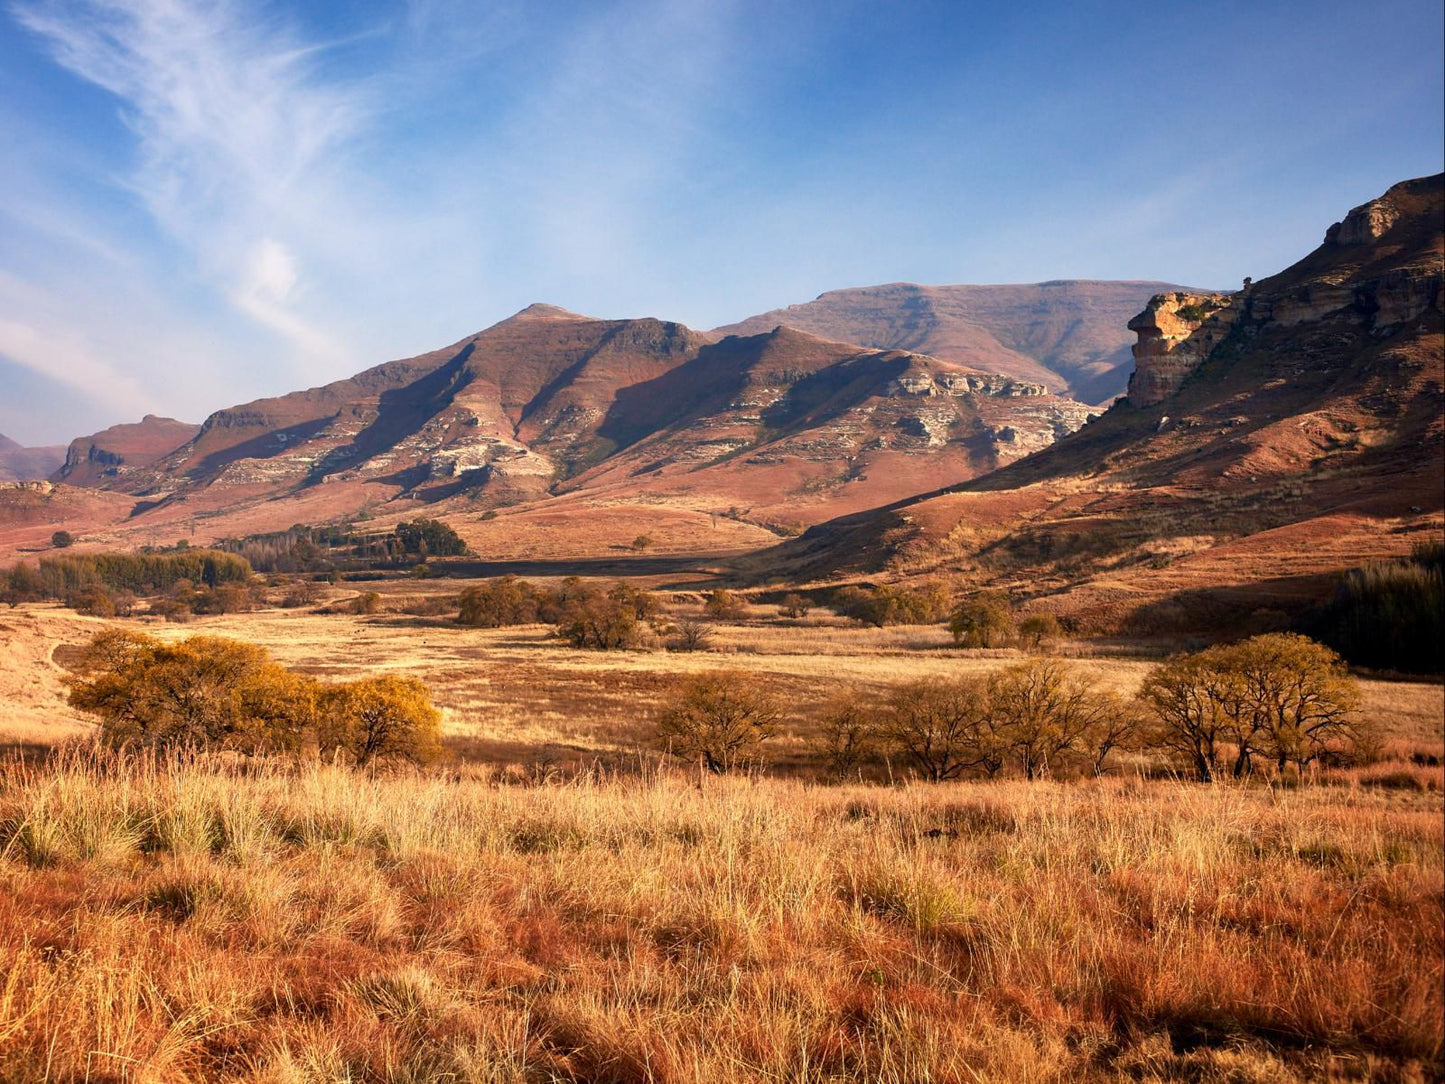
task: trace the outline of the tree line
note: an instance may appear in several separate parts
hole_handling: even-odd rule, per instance
[[[1033,659],[984,676],[933,678],[901,684],[875,699],[848,692],[826,706],[813,748],[838,778],[848,778],[881,757],[901,764],[933,783],[1012,770],[1029,780],[1066,771],[1103,774],[1112,755],[1123,752],[1155,754],[1203,783],[1227,774],[1244,779],[1266,764],[1282,774],[1291,767],[1301,772],[1315,763],[1342,764],[1369,751],[1371,734],[1357,713],[1358,692],[1341,659],[1327,647],[1296,634],[1271,634],[1170,658],[1150,674],[1135,697],[1124,697],[1098,687],[1081,668],[1055,659]],[[766,743],[781,733],[786,715],[763,679],[736,671],[722,671],[691,678],[658,718],[658,739],[673,753],[716,773],[761,764]]]

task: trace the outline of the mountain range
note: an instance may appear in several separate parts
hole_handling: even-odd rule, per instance
[[[1042,447],[1081,426],[1092,410],[1049,389],[1112,367],[1127,313],[1135,312],[1160,284],[1079,282],[1012,287],[882,287],[824,296],[831,324],[865,341],[837,340],[760,316],[735,327],[702,332],[657,319],[600,320],[540,303],[444,349],[384,364],[329,385],[218,410],[198,426],[155,416],[74,440],[54,481],[142,498],[134,508],[154,521],[183,502],[188,520],[249,509],[253,518],[288,525],[298,517],[278,502],[304,505],[309,516],[344,517],[400,499],[496,508],[568,494],[606,492],[610,499],[673,498],[713,511],[744,507],[762,523],[804,525],[990,471]],[[784,313],[816,327],[824,324],[803,305]],[[905,345],[936,345],[941,357]]]
[[[1445,184],[1439,176],[1400,183],[1330,226],[1320,247],[1286,270],[1229,294],[1157,283],[1048,282],[1030,286],[882,286],[840,291],[706,332],[658,319],[599,320],[540,303],[450,346],[311,389],[218,410],[198,425],[153,416],[73,441],[51,485],[0,493],[0,542],[13,552],[64,524],[97,545],[217,538],[360,517],[379,529],[422,512],[449,520],[482,557],[572,559],[622,549],[638,534],[653,536],[663,552],[711,555],[744,580],[799,582],[937,576],[1043,601],[1082,630],[1268,627],[1327,592],[1338,569],[1402,552],[1441,531],[1445,484],[1445,322],[1442,318]]]

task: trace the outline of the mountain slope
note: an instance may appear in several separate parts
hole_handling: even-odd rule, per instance
[[[1026,459],[945,491],[820,526],[772,556],[777,567],[815,575],[850,569],[955,570],[974,580],[1058,593],[1049,603],[1098,628],[1218,607],[1218,614],[1295,609],[1327,590],[1332,570],[1407,550],[1414,539],[1439,536],[1445,499],[1445,313],[1442,274],[1445,182],[1438,176],[1401,183],[1330,228],[1321,247],[1285,271],[1232,295],[1200,295],[1177,291],[1156,297],[1130,324],[1138,336],[1130,397],[1084,428]]]
[[[719,334],[757,334],[783,323],[829,339],[886,349],[907,350],[1045,385],[1054,393],[1090,403],[1105,403],[1122,392],[1131,365],[1126,321],[1157,293],[1178,288],[1166,283],[1065,280],[1026,285],[964,285],[930,286],[901,283],[826,292],[811,302],[771,311],[715,330]]]

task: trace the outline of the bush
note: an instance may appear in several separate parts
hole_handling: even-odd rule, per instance
[[[99,717],[102,736],[109,744],[228,749],[251,753],[296,749],[312,721],[315,682],[276,665],[260,647],[218,637],[196,636],[177,644],[166,644],[144,635],[115,628],[97,633],[86,650],[78,675],[68,679],[70,704]]]
[[[108,744],[237,751],[249,754],[293,752],[312,744],[325,753],[341,752],[360,767],[388,759],[404,759],[420,763],[433,758],[439,749],[439,717],[424,686],[414,679],[389,676],[328,685],[280,667],[260,647],[221,637],[199,636],[171,645],[148,636],[114,628],[98,632],[86,649],[78,673],[67,680],[70,704],[99,717],[102,737]]]
[[[53,532],[50,539],[52,547],[57,548],[67,548],[74,544],[74,538],[72,534],[65,530],[58,530]]]
[[[378,613],[381,605],[381,595],[375,591],[365,591],[350,600],[347,605],[347,612],[354,615],[372,615]]]
[[[1004,596],[992,593],[980,593],[961,603],[955,608],[950,618],[950,629],[956,645],[974,648],[997,648],[1007,646],[1013,636],[1013,618]]]
[[[705,598],[703,610],[707,616],[721,620],[738,620],[746,614],[746,606],[743,599],[727,589],[718,588],[708,593]]]
[[[775,703],[757,679],[737,671],[719,671],[690,678],[658,718],[658,735],[672,753],[685,759],[700,761],[709,771],[719,774],[759,762],[762,744],[777,733],[781,715]]]

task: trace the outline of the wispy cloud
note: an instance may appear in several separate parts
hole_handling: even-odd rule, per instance
[[[137,140],[137,162],[125,182],[170,238],[191,253],[200,274],[217,282],[239,310],[283,336],[302,357],[339,354],[339,347],[294,304],[295,287],[308,271],[299,253],[313,248],[319,211],[335,191],[336,162],[367,121],[365,93],[317,76],[317,48],[300,41],[284,24],[255,20],[248,6],[225,2],[193,3],[182,0],[73,0],[56,4],[17,6],[17,20],[48,43],[57,61],[78,76],[110,92],[123,102],[123,115]],[[278,268],[285,263],[286,289],[276,290]]]

